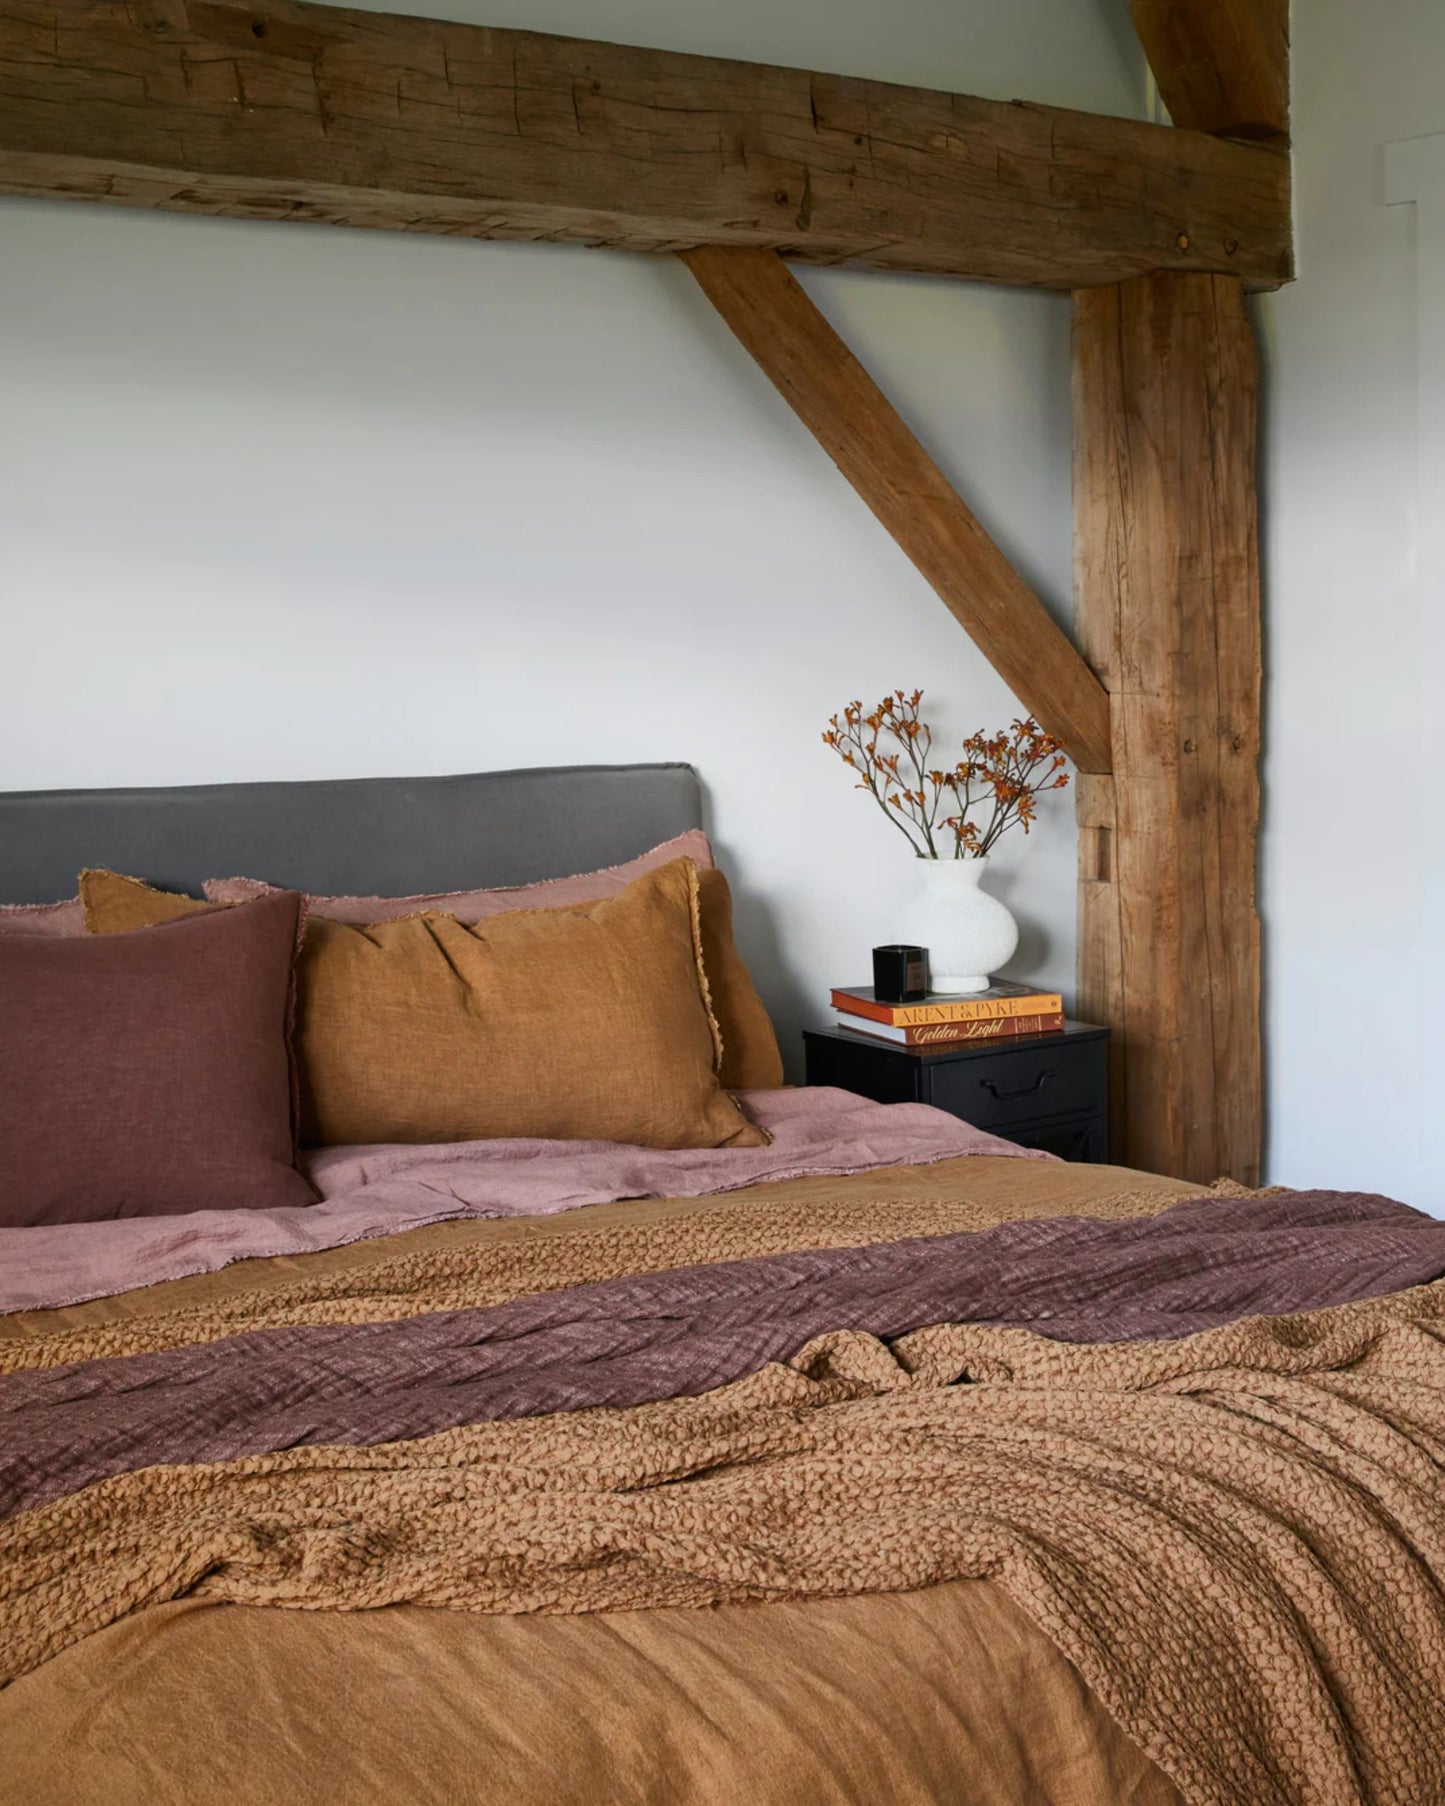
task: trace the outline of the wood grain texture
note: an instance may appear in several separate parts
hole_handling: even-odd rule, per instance
[[[1217,134],[1267,141],[1284,141],[1289,133],[1289,0],[1130,0],[1135,26],[1162,96],[1176,126]]]
[[[1113,1028],[1113,1157],[1151,1170],[1201,1181],[1227,1175],[1250,1185],[1258,1181],[1261,1140],[1260,941],[1255,892],[1260,726],[1260,611],[1255,479],[1257,363],[1240,285],[1226,278],[1157,276],[1076,295],[1074,359],[1077,631],[1082,649],[1111,692],[1114,776],[1081,780],[1079,1013]]]
[[[812,302],[778,255],[771,251],[706,246],[682,257],[728,325],[905,554],[922,573],[1024,706],[1060,738],[1082,771],[1108,771],[1110,757],[1109,698],[1073,645],[947,481],[872,378]]]
[[[801,260],[923,271],[1061,288],[1107,282],[1155,268],[1234,271],[1255,286],[1274,287],[1291,276],[1288,162],[1275,151],[1146,124],[724,60],[272,0],[250,9],[203,0],[8,0],[0,17],[0,190],[224,215],[324,222],[499,239],[546,239],[662,252],[703,242],[772,247]]]

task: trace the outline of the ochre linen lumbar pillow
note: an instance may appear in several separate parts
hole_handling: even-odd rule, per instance
[[[300,964],[299,1045],[304,1139],[313,1143],[418,1142],[513,1137],[601,1140],[664,1148],[761,1145],[767,1137],[745,1119],[717,1080],[717,1031],[709,1006],[699,940],[696,869],[684,859],[638,879],[618,896],[581,909],[515,912],[470,927],[434,912],[370,926],[317,919],[310,924]]]
[[[723,1047],[721,1081],[726,1089],[769,1089],[783,1085],[783,1069],[775,1031],[733,938],[731,897],[725,876],[713,866],[711,848],[703,831],[693,829],[620,866],[526,886],[385,898],[377,896],[307,896],[308,919],[329,918],[356,924],[372,924],[430,911],[441,911],[469,926],[516,910],[575,908],[618,894],[637,877],[686,856],[698,866],[703,958]],[[204,893],[212,901],[233,902],[265,894],[272,887],[258,879],[232,878],[206,881]]]
[[[293,1106],[288,1040],[292,973],[302,899],[295,893],[280,893],[246,906],[109,938],[0,937],[0,1224],[17,1226],[220,1209],[305,1206],[316,1196],[294,1165]]]

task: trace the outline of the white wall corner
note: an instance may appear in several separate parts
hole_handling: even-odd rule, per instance
[[[1445,721],[1437,704],[1441,672],[1445,667],[1445,626],[1440,605],[1445,595],[1445,132],[1386,143],[1383,167],[1385,204],[1414,204],[1416,439],[1414,525],[1417,555],[1414,576],[1419,624],[1417,640],[1422,656],[1414,674],[1400,686],[1417,711],[1421,770],[1437,769],[1445,755]],[[1440,949],[1439,929],[1445,918],[1445,863],[1437,849],[1422,865],[1420,896],[1402,899],[1405,909],[1415,909],[1417,947],[1428,949],[1417,977],[1416,1028],[1422,1068],[1421,1124],[1437,1125],[1445,1111],[1445,1063],[1425,1050],[1445,1008],[1445,958]],[[1436,801],[1434,822],[1421,822],[1427,845],[1440,828],[1441,812]],[[1426,1128],[1421,1143],[1434,1132]]]

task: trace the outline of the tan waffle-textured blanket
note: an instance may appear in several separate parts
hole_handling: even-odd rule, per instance
[[[1244,1321],[1178,1342],[1080,1347],[1005,1329],[935,1327],[886,1345],[852,1331],[821,1337],[796,1357],[700,1398],[467,1427],[416,1440],[363,1449],[305,1448],[212,1465],[153,1467],[104,1481],[0,1525],[4,1668],[16,1675],[137,1608],[177,1598],[348,1610],[405,1601],[488,1612],[580,1613],[889,1592],[968,1577],[996,1579],[1070,1660],[1136,1741],[1198,1802],[1426,1803],[1440,1799],[1445,1768],[1445,1502],[1438,1479],[1445,1448],[1445,1295],[1436,1286],[1290,1319]],[[778,1249],[788,1213],[745,1202],[511,1243],[518,1268],[502,1280],[437,1245],[384,1273],[379,1266],[96,1321],[12,1341],[18,1364],[39,1365],[223,1336],[262,1323],[435,1308],[443,1265],[458,1303],[679,1260],[733,1259]],[[914,1196],[854,1201],[848,1234],[858,1241],[953,1230],[966,1205]],[[1158,1209],[1159,1191],[1117,1214]]]

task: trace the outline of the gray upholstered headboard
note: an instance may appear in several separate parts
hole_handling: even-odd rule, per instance
[[[74,895],[76,875],[84,866],[101,865],[194,894],[207,877],[246,875],[320,894],[399,894],[526,883],[620,863],[702,822],[698,774],[687,764],[547,768],[454,776],[259,783],[167,788],[0,793],[0,903],[45,903]]]

